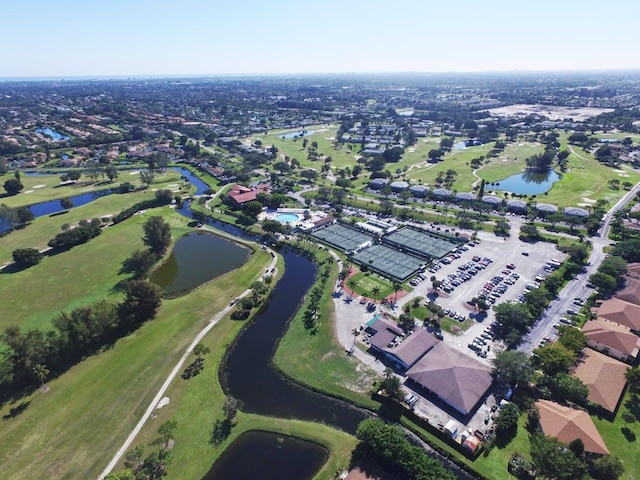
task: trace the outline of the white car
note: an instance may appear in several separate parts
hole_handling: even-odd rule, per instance
[[[407,405],[412,406],[418,401],[418,399],[415,395],[411,394],[409,394],[405,396],[404,400]]]

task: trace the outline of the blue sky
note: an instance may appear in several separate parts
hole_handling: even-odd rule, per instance
[[[459,0],[450,2],[426,0],[271,0],[0,0],[0,44],[0,77],[54,76],[197,75],[268,73],[500,71],[614,69],[640,69],[640,0],[527,0]]]

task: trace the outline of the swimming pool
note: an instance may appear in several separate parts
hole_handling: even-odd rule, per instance
[[[275,220],[281,223],[293,223],[298,221],[299,219],[298,215],[291,213],[282,213],[277,215],[276,214]]]

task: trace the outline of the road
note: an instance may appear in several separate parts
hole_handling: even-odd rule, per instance
[[[233,305],[228,305],[209,320],[208,324],[199,332],[174,367],[156,394],[138,423],[131,432],[109,463],[98,477],[101,480],[113,470],[135,439],[156,408],[158,403],[165,394],[171,383],[179,372],[181,372],[186,361],[190,356],[193,349],[217,323],[235,307],[235,301]],[[277,261],[277,256],[272,250],[267,249],[274,257],[265,271],[273,270],[272,275],[276,273],[275,268]],[[242,298],[251,293],[251,289],[247,289],[239,295],[238,299]]]
[[[610,244],[608,238],[611,225],[615,212],[624,207],[640,190],[640,182],[628,192],[604,215],[602,225],[599,231],[599,236],[590,238],[593,248],[585,272],[578,274],[576,278],[568,282],[556,299],[552,301],[543,315],[524,338],[517,350],[530,354],[538,346],[545,337],[551,337],[555,335],[555,330],[553,326],[562,315],[570,308],[576,308],[573,304],[573,299],[579,296],[584,296],[589,276],[595,273],[605,257],[604,248]]]

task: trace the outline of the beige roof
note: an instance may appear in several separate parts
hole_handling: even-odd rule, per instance
[[[490,367],[459,351],[440,342],[438,343],[407,372],[407,376],[433,393],[464,414],[468,414],[491,386],[493,380]]]
[[[540,416],[540,423],[544,434],[556,437],[563,443],[568,444],[575,439],[579,438],[583,441],[586,452],[601,454],[608,454],[609,452],[603,440],[587,412],[568,407],[546,400],[539,400],[536,403]]]
[[[597,316],[601,317],[628,327],[634,330],[640,330],[640,306],[630,303],[614,297],[603,302],[600,307],[596,307],[594,310]]]
[[[578,378],[588,387],[589,391],[588,400],[601,406],[611,412],[615,412],[619,399],[623,392],[626,383],[625,374],[628,368],[626,364],[594,350],[589,348],[585,348],[583,353],[584,357],[579,363],[573,373]]]
[[[583,326],[582,331],[585,335],[587,339],[600,343],[625,354],[636,357],[640,348],[640,337],[632,333],[629,328],[614,322],[601,318],[589,321]]]
[[[640,279],[628,276],[624,276],[623,279],[625,285],[624,288],[616,292],[615,297],[625,301],[633,304],[640,305]]]

